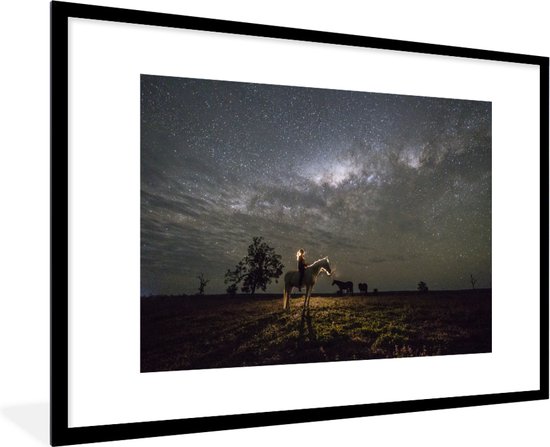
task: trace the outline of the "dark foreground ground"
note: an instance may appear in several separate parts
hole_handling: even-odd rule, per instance
[[[397,357],[491,352],[491,290],[469,290],[471,291],[431,292],[421,295],[414,292],[366,296],[312,296],[309,312],[302,312],[303,299],[292,298],[290,312],[282,311],[282,296],[236,297],[220,296],[154,297],[141,298],[141,372],[248,366]]]

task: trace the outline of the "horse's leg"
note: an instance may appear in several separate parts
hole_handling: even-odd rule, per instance
[[[285,284],[283,292],[283,310],[285,310],[287,309],[288,301],[287,287]]]
[[[308,298],[308,296],[309,286],[306,283],[306,288],[304,296],[304,312],[309,305]]]
[[[292,285],[288,285],[290,286],[285,286],[285,294],[284,309],[289,310],[290,310],[290,297],[292,290]]]

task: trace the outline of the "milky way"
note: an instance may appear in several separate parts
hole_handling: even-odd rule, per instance
[[[432,289],[453,289],[470,288],[470,273],[478,280],[477,287],[491,287],[491,103],[485,102],[218,81],[143,75],[141,79],[141,294],[196,294],[200,272],[209,280],[205,293],[225,293],[224,273],[246,255],[246,250],[254,236],[262,236],[282,257],[285,270],[296,269],[295,251],[304,247],[308,263],[328,255],[337,279],[368,283],[371,290],[414,290],[421,279]],[[335,291],[325,276],[318,285],[317,291]],[[268,292],[281,291],[280,283],[269,286]]]

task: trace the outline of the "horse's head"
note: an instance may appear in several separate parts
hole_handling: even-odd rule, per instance
[[[328,257],[326,257],[322,260],[324,261],[323,266],[323,268],[327,274],[328,275],[330,276],[332,272],[330,266]]]

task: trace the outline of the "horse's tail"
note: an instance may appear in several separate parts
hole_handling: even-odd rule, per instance
[[[292,289],[292,276],[293,272],[286,272],[285,277],[285,285],[283,291],[283,309],[288,310],[286,309],[290,309],[290,293]]]

